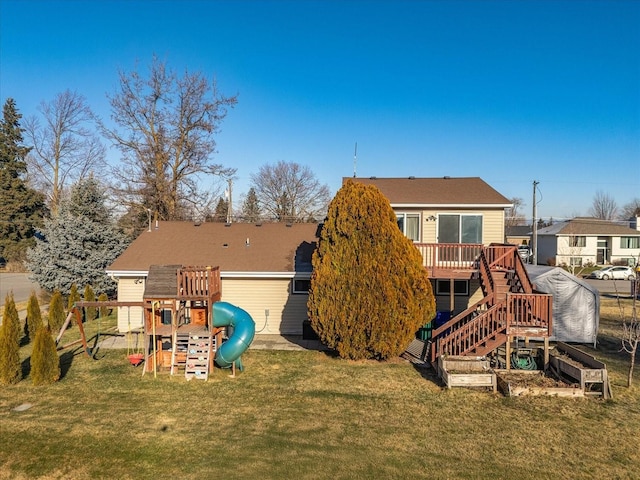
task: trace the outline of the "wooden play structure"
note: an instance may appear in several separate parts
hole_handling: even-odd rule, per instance
[[[152,372],[155,376],[160,371],[166,371],[173,375],[181,373],[189,380],[193,378],[207,380],[215,362],[223,368],[231,367],[233,376],[236,366],[242,370],[240,355],[249,347],[255,332],[255,324],[249,315],[242,309],[221,301],[221,283],[219,267],[184,267],[180,265],[152,265],[149,270],[142,302],[77,302],[71,310],[58,336],[56,343],[60,340],[70,321],[75,317],[82,338],[75,343],[82,342],[86,354],[91,355],[82,324],[82,307],[143,307],[143,327],[134,329],[130,328],[126,335],[143,335],[144,352],[140,354],[128,351],[130,362],[134,365],[144,362],[142,373]],[[224,327],[234,327],[234,332],[222,347]]]

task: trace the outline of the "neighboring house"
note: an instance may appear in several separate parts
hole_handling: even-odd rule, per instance
[[[568,221],[556,223],[537,231],[537,256],[539,264],[566,265],[572,267],[578,267],[590,264],[604,265],[613,264],[636,265],[640,258],[640,226],[637,218],[625,224],[588,217],[578,217]]]
[[[515,226],[506,227],[505,232],[505,239],[506,243],[514,245],[530,245],[531,241],[532,227],[527,225],[513,225]]]
[[[477,255],[477,245],[503,244],[505,240],[505,209],[513,204],[479,177],[403,178],[356,178],[351,179],[364,184],[374,185],[386,196],[397,216],[400,229],[411,239],[422,252],[425,259],[425,267],[429,267],[438,311],[460,312],[482,296],[477,279],[472,279],[470,272],[458,273],[454,279],[450,270],[439,274],[433,268],[443,260],[455,258],[468,252],[473,260]],[[460,246],[445,250],[445,245],[453,245],[466,244],[472,251]],[[441,243],[442,249],[434,248]]]
[[[311,270],[311,257],[317,241],[318,224],[295,224],[273,223],[256,224],[240,223],[227,224],[222,223],[159,222],[156,228],[143,232],[108,268],[106,272],[118,281],[118,302],[138,302],[142,299],[151,266],[160,265],[205,266],[220,267],[222,299],[247,311],[256,322],[256,334],[287,334],[298,335],[302,333],[303,321],[307,319],[307,301]],[[120,332],[142,326],[143,309],[139,307],[120,307],[118,313],[118,325]]]

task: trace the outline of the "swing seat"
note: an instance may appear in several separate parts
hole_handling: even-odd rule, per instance
[[[144,354],[142,353],[134,353],[128,355],[129,362],[130,362],[133,367],[140,365],[143,361],[144,359]]]

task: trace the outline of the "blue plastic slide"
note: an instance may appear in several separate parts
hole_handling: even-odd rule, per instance
[[[232,327],[233,331],[228,340],[218,347],[215,358],[215,363],[222,368],[229,368],[235,360],[237,369],[242,371],[243,367],[240,357],[249,347],[255,335],[255,323],[251,316],[244,310],[227,302],[216,302],[213,306],[213,327]]]

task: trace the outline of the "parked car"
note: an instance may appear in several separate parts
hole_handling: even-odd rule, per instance
[[[524,262],[527,263],[531,260],[532,254],[530,246],[526,245],[519,245],[518,248],[518,253]]]
[[[631,280],[635,278],[635,272],[632,267],[624,266],[610,266],[597,270],[593,271],[587,278],[592,278],[605,280],[614,279],[624,279]]]

